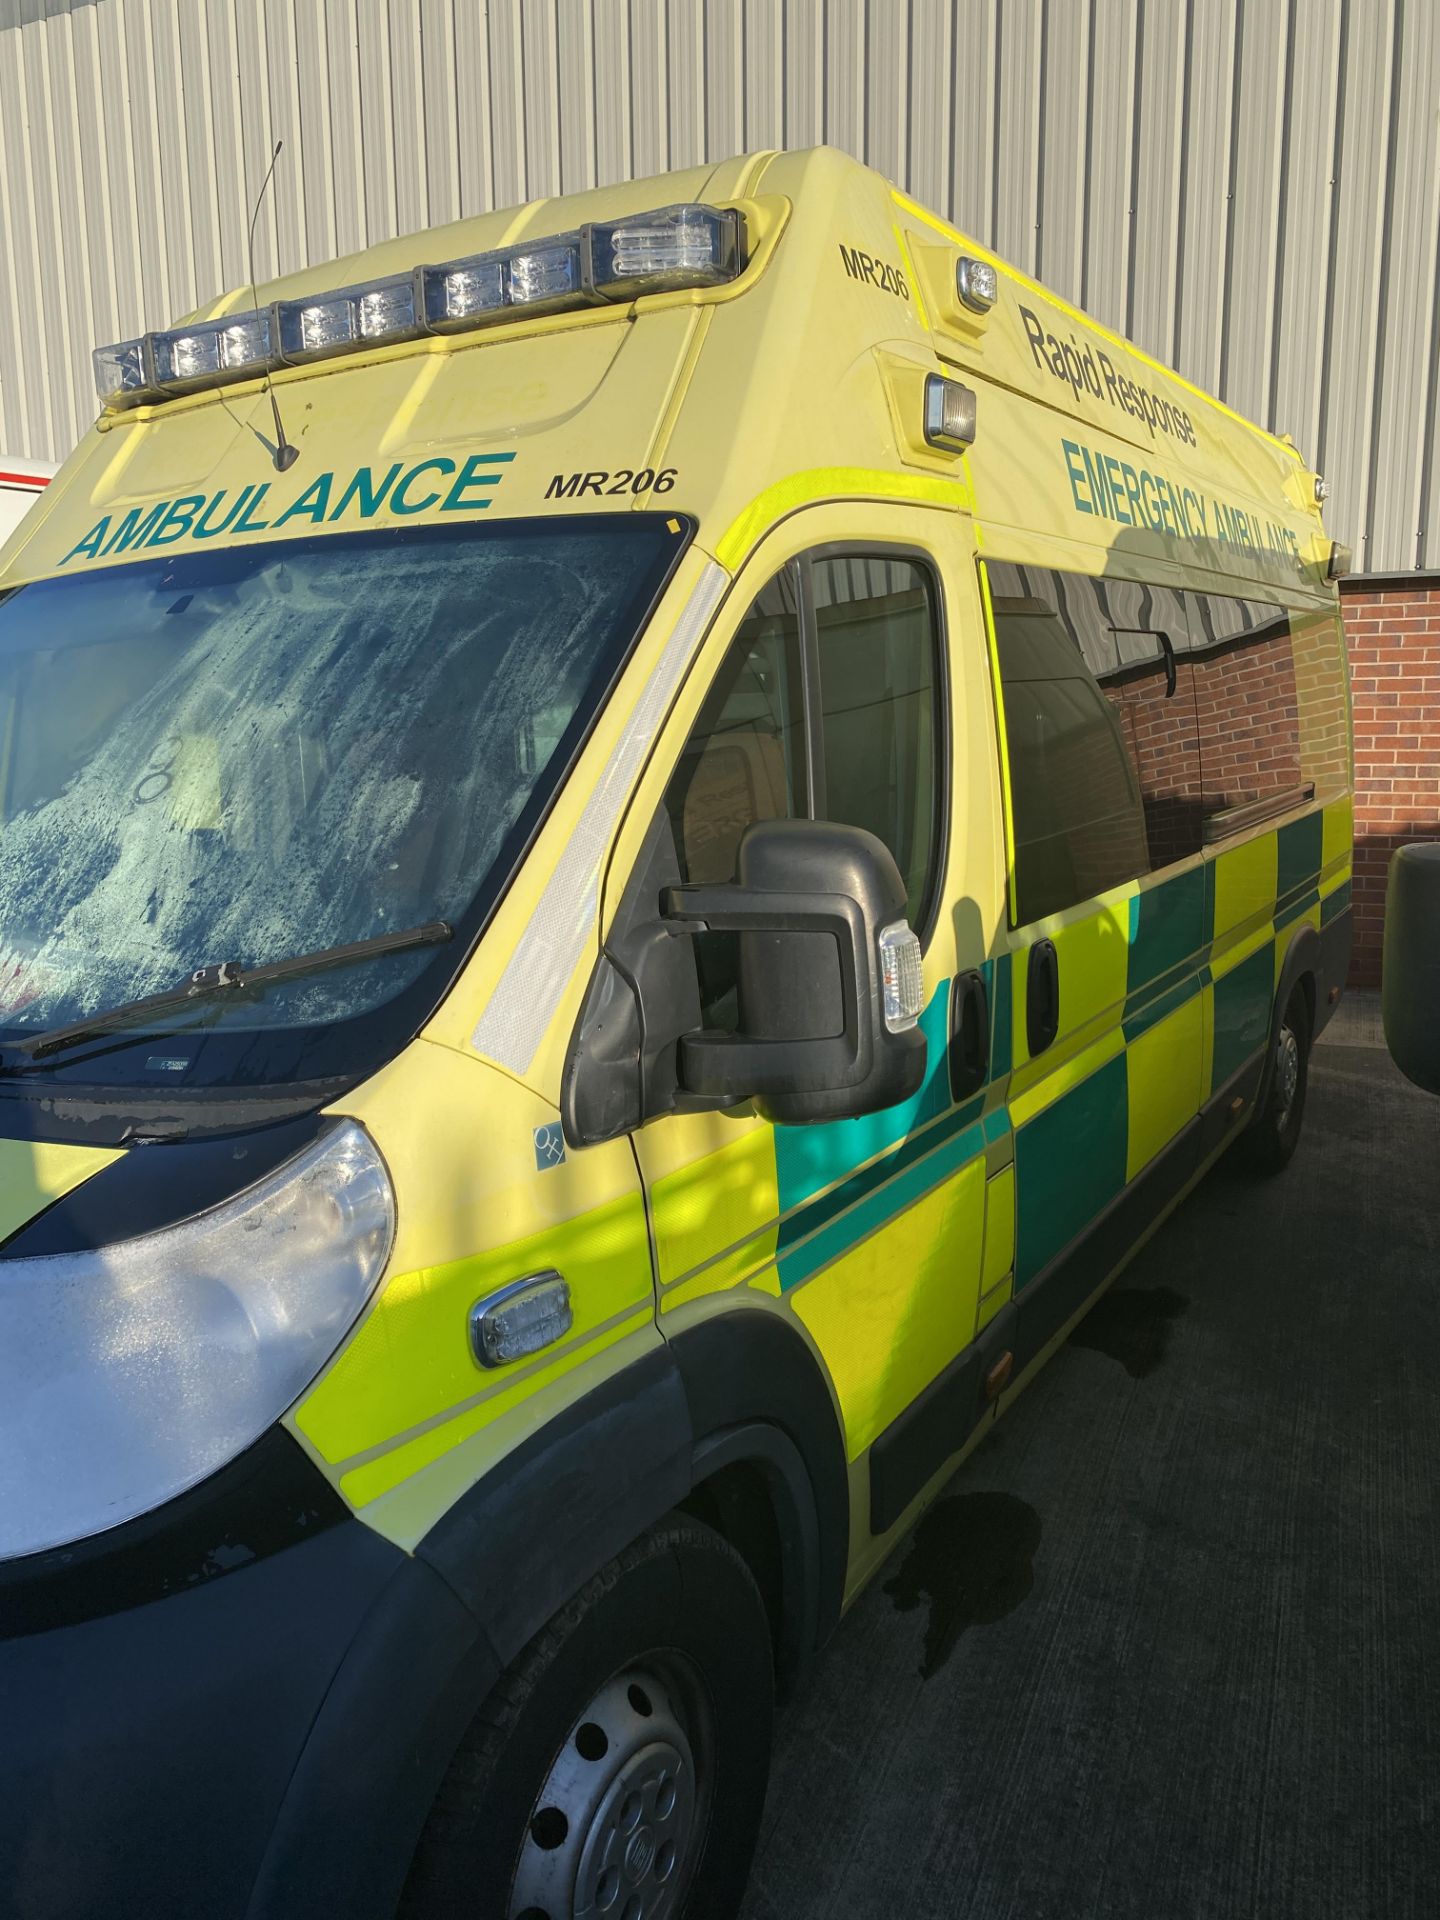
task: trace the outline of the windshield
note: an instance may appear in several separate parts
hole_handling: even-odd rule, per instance
[[[0,1045],[182,982],[197,968],[230,960],[253,966],[442,919],[456,930],[444,948],[385,955],[166,1019],[161,1049],[145,1043],[151,1024],[47,1064],[51,1077],[175,1086],[270,1082],[359,1072],[411,1035],[452,979],[597,712],[686,539],[679,519],[627,514],[324,538],[162,559],[24,586],[0,598]]]

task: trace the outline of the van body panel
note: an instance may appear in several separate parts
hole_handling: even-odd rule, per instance
[[[244,1091],[358,1123],[381,1156],[397,1202],[390,1260],[349,1334],[283,1416],[284,1440],[384,1570],[423,1568],[421,1615],[449,1623],[405,1721],[433,1777],[499,1667],[640,1530],[730,1475],[782,1543],[775,1613],[783,1669],[798,1672],[898,1538],[1091,1301],[1265,1101],[1276,1019],[1297,985],[1323,1026],[1348,964],[1353,815],[1345,654],[1313,474],[1290,443],[1259,431],[837,152],[753,156],[464,221],[260,288],[260,301],[288,300],[691,198],[739,210],[751,244],[736,280],[347,353],[212,392],[106,411],[0,558],[0,671],[10,590],[115,568],[275,543],[278,574],[295,573],[300,542],[360,531],[404,541],[622,512],[667,529],[674,557],[486,914],[435,995],[380,1062],[302,1096],[288,1083]],[[774,1126],[750,1103],[661,1105],[594,1145],[567,1140],[561,1109],[589,985],[644,888],[657,827],[688,862],[690,821],[721,867],[753,819],[826,814],[841,791],[852,827],[886,814],[922,950],[924,1073],[912,1098],[856,1119]],[[1,1101],[0,1232],[8,1239],[98,1172],[173,1150],[117,1120],[122,1145],[84,1146],[64,1133],[65,1084],[36,1072]],[[280,1899],[351,1725],[374,1728],[394,1672],[366,1681],[367,1628],[346,1616],[305,1684],[339,1674],[332,1718],[284,1735],[264,1778],[293,1784],[254,1911]],[[569,1318],[551,1344],[497,1367],[477,1348],[473,1316],[518,1282],[563,1277]],[[928,440],[920,408],[929,379],[961,381],[975,396],[973,445]],[[724,953],[694,949],[709,1021],[722,1026],[739,1001]],[[372,1886],[402,1882],[423,1794],[394,1834],[375,1832]],[[1124,802],[1082,846],[1091,768],[1126,765]],[[999,301],[978,314],[955,295],[962,254],[998,268]],[[225,853],[223,787],[176,824]],[[283,473],[271,462],[271,388],[299,460]],[[398,1744],[374,1777],[420,1781]],[[32,1017],[11,969],[11,1041]],[[247,288],[204,311],[246,311]],[[246,1132],[228,1106],[212,1134]]]

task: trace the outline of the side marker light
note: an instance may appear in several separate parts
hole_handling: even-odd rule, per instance
[[[994,266],[970,256],[961,256],[956,265],[956,288],[959,299],[967,307],[976,313],[986,313],[994,306],[998,297],[998,276]]]
[[[574,1324],[568,1284],[556,1270],[546,1270],[515,1282],[474,1305],[470,1314],[470,1337],[474,1357],[484,1368],[497,1368],[542,1351],[563,1337]]]
[[[962,383],[937,374],[928,374],[924,389],[924,437],[929,444],[943,451],[958,453],[973,443],[976,435],[976,392]]]
[[[987,1404],[997,1399],[1009,1383],[1013,1372],[1014,1356],[1012,1351],[1006,1350],[987,1373],[984,1385],[984,1396]]]

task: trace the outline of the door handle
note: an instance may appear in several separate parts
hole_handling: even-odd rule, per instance
[[[1060,1016],[1060,988],[1058,956],[1053,940],[1041,938],[1029,950],[1027,973],[1026,1002],[1028,1053],[1033,1057],[1044,1051],[1057,1038]]]
[[[971,970],[958,975],[952,983],[950,1005],[949,1071],[952,1101],[959,1102],[979,1091],[987,1082],[990,1056],[990,1042],[988,998],[983,977],[979,971]]]

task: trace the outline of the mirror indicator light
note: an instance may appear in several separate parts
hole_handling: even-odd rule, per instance
[[[904,1032],[915,1026],[923,1010],[924,998],[921,943],[906,921],[900,920],[891,923],[880,931],[877,942],[881,969],[882,1004],[885,1027],[892,1033]]]

